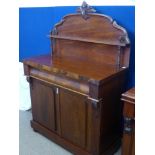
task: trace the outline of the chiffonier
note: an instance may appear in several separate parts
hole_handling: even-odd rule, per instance
[[[95,10],[84,2],[81,7],[77,8],[77,13],[67,15],[58,23],[54,27],[49,36],[51,43],[51,53],[47,55],[42,55],[23,60],[24,66],[24,72],[30,84],[31,99],[32,105],[32,114],[33,118],[31,122],[32,128],[36,131],[47,137],[56,143],[67,149],[75,155],[112,155],[117,150],[120,145],[121,139],[121,126],[122,106],[120,100],[121,95],[125,87],[128,71],[130,48],[130,42],[126,30],[117,24],[111,17],[101,14],[95,13]]]

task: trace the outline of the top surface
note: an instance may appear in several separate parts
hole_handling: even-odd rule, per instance
[[[42,55],[44,56],[31,57],[33,58],[26,59],[24,60],[24,64],[26,64],[37,69],[55,73],[64,74],[70,75],[75,77],[79,79],[82,78],[82,79],[99,81],[107,78],[110,76],[114,75],[114,74],[119,72],[117,67],[114,65],[102,64],[92,64],[91,62],[78,60],[77,59],[67,58],[53,57],[50,55]]]
[[[126,92],[122,94],[122,99],[127,100],[135,101],[135,88],[132,88]],[[133,103],[135,103],[134,101]]]

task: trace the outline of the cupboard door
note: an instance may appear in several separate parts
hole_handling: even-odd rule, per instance
[[[39,123],[43,126],[51,130],[55,131],[56,129],[56,113],[55,109],[56,105],[56,100],[55,87],[50,86],[38,80],[34,79],[33,78],[30,87],[31,85],[31,94],[32,110],[33,120]]]
[[[87,126],[86,122],[87,116],[87,108],[86,97],[69,91],[68,90],[60,89],[60,94],[59,98],[60,106],[60,117],[61,129],[61,133],[62,137],[76,145],[81,147],[84,148],[86,147],[87,136],[86,135]]]

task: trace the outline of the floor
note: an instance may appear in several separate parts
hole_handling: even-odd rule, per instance
[[[30,126],[30,121],[32,118],[31,111],[20,111],[19,114],[19,142],[20,140],[19,147],[19,155],[74,155],[72,154],[58,145],[54,143],[38,133],[33,131],[31,127]],[[121,155],[120,150],[114,155]]]

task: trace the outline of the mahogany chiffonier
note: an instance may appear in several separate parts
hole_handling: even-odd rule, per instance
[[[23,61],[25,74],[30,84],[31,99],[32,105],[32,114],[33,118],[31,122],[32,128],[36,131],[47,137],[58,144],[67,149],[75,155],[111,155],[119,148],[121,141],[121,120],[122,106],[120,102],[121,95],[124,91],[128,71],[130,48],[129,38],[125,29],[117,24],[112,18],[105,15],[95,13],[95,10],[84,2],[82,6],[78,9],[78,13],[67,15],[56,25],[49,36],[51,40],[51,46],[52,50],[51,54],[39,56],[27,59]]]
[[[122,101],[124,101],[124,108],[123,112],[124,118],[124,132],[123,136],[122,151],[122,155],[135,155],[135,88],[133,88],[126,92],[127,93],[122,94]]]

